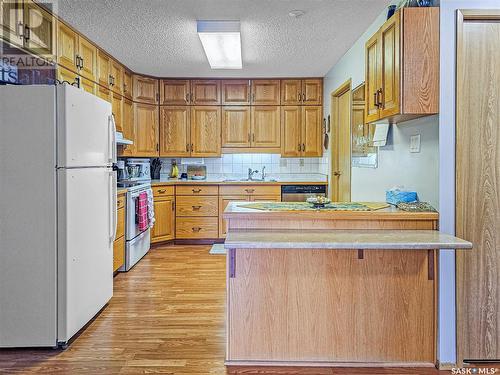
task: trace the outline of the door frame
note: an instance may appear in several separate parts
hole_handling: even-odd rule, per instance
[[[331,109],[330,111],[332,119],[332,135],[330,157],[331,155],[331,166],[330,175],[331,187],[329,191],[330,198],[333,202],[338,200],[338,183],[334,181],[335,175],[334,176],[335,171],[338,171],[339,165],[340,155],[337,154],[339,137],[339,125],[337,120],[337,116],[333,115],[338,112],[339,101],[339,97],[348,92],[349,94],[349,111],[348,115],[349,121],[349,163],[350,167],[348,172],[349,186],[349,202],[351,199],[351,170],[352,166],[351,159],[351,125],[350,127],[351,119],[352,97],[352,79],[350,78],[342,84],[335,90],[331,94]]]
[[[463,101],[467,100],[460,90],[460,81],[463,74],[463,66],[461,63],[465,58],[465,53],[463,43],[463,32],[465,22],[474,20],[487,21],[500,21],[500,9],[457,9],[456,14],[456,46],[455,59],[456,65],[455,80],[456,84],[455,89],[455,135],[461,120],[460,113],[460,109]],[[455,325],[456,341],[457,366],[464,366],[465,352],[464,341],[470,339],[463,333],[463,326],[467,317],[464,309],[460,307],[459,297],[461,292],[459,279],[461,274],[459,271],[461,266],[460,258],[463,254],[455,254],[455,263],[456,281],[455,285],[456,305],[456,327]],[[455,231],[458,227],[457,214],[458,194],[456,193],[455,197],[454,213]],[[457,172],[455,169],[455,191],[458,192],[458,183]],[[457,149],[457,140],[455,137],[455,160],[458,160]]]

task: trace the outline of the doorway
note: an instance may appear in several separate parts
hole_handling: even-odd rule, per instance
[[[331,94],[332,138],[331,157],[332,163],[330,191],[330,197],[332,201],[343,202],[347,202],[351,200],[351,99],[351,78],[338,88]]]
[[[456,235],[473,243],[474,247],[472,251],[457,252],[456,258],[457,288],[457,345],[458,363],[494,360],[500,359],[500,312],[499,308],[500,292],[498,273],[500,266],[500,204],[498,198],[500,194],[500,71],[500,12],[488,10],[458,10],[457,15],[457,34],[456,117]]]

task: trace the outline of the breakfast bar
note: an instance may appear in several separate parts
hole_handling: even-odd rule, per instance
[[[228,233],[225,244],[227,251],[227,336],[226,365],[375,366],[434,366],[436,362],[436,349],[437,249],[470,249],[473,244],[438,231],[438,212],[406,212],[383,204],[369,203],[354,203],[323,210],[282,203],[262,205],[233,202],[225,209],[224,217],[228,223]]]

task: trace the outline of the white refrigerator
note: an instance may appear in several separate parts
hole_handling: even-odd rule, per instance
[[[116,178],[112,166],[116,160],[115,129],[111,106],[108,102],[67,84],[56,86],[0,86],[0,347],[50,347],[63,346],[107,304],[113,294],[113,244],[116,228]]]

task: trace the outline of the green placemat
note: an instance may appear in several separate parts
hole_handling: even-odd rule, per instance
[[[261,203],[238,204],[239,207],[270,211],[314,211],[318,210],[325,211],[371,211],[372,209],[366,205],[360,203],[350,202],[335,202],[327,204],[322,208],[314,208],[311,204],[304,202],[259,202]]]

